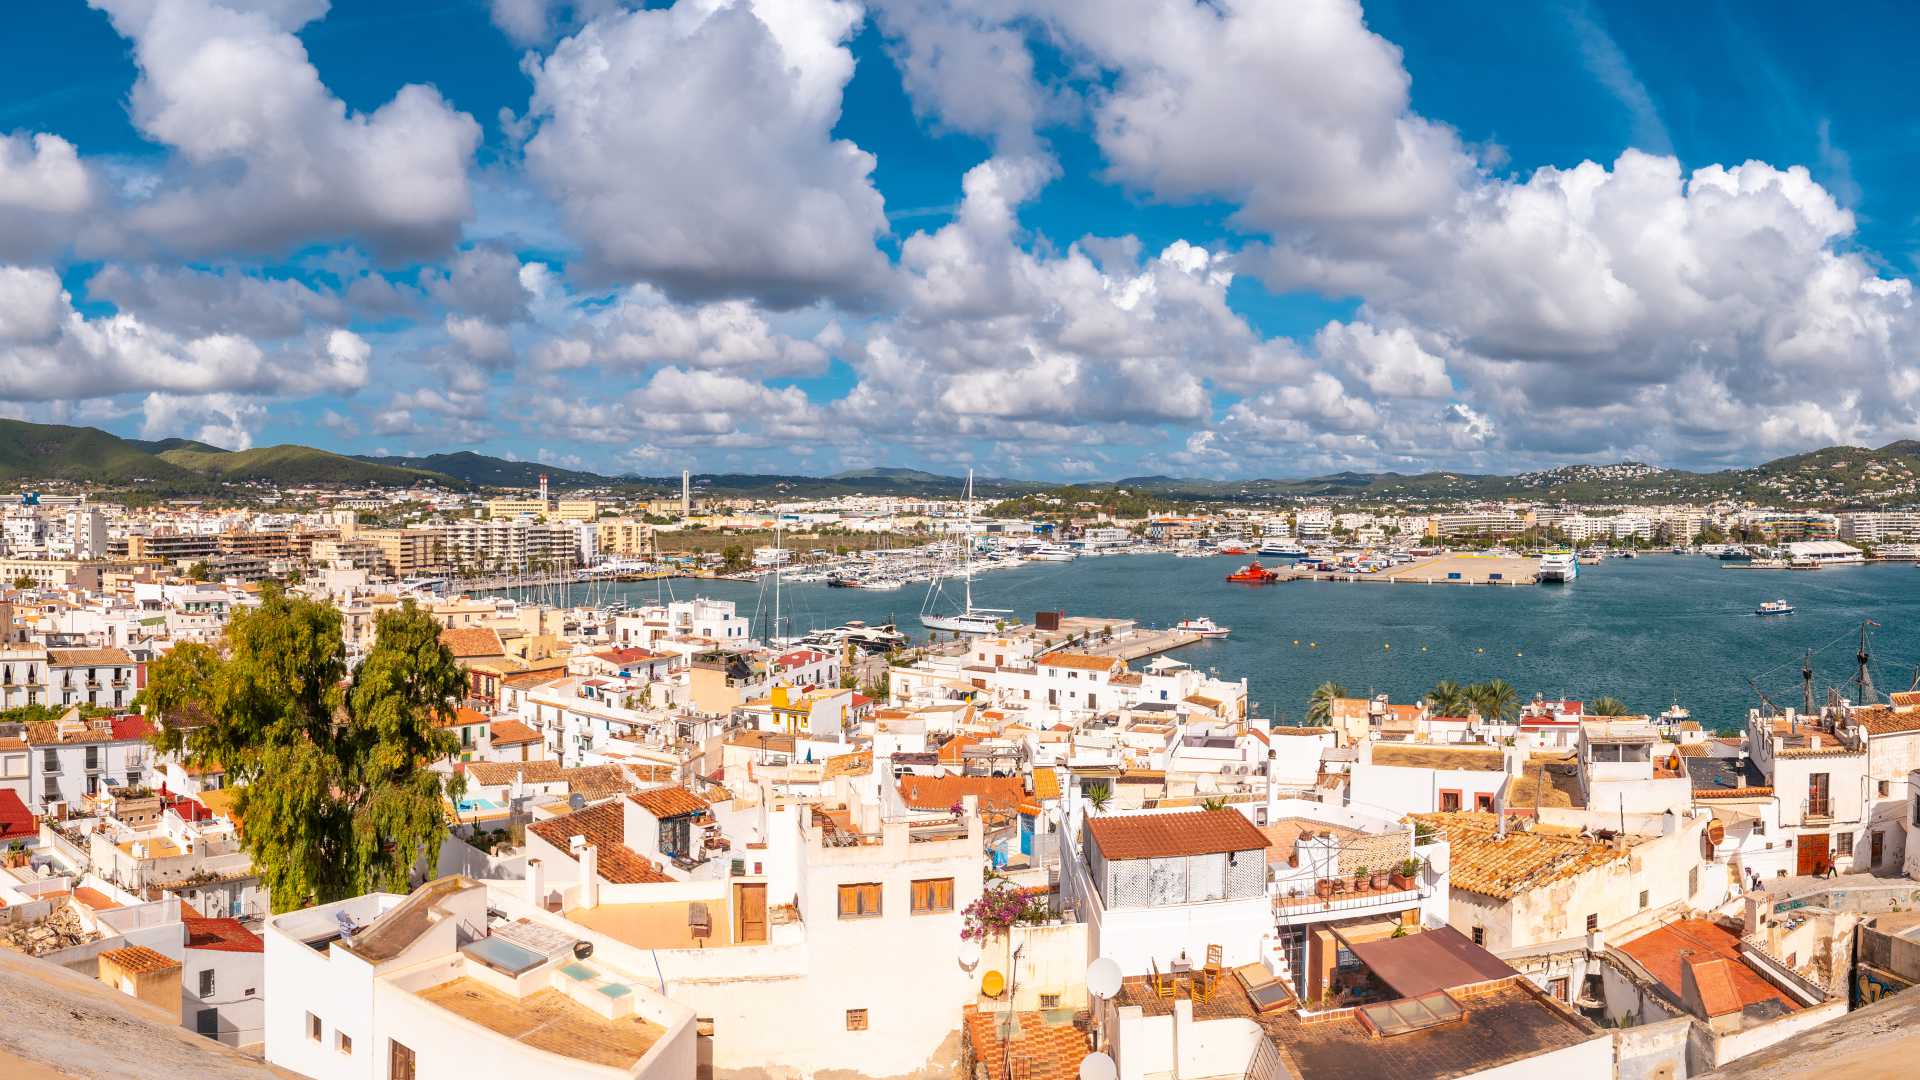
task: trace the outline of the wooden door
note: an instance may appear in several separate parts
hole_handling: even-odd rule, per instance
[[[1884,834],[1879,831],[1875,831],[1870,834],[1870,866],[1877,867],[1881,864],[1884,856]]]
[[[734,940],[736,944],[763,943],[767,941],[766,885],[762,883],[737,884],[734,888]]]
[[[1795,841],[1797,849],[1797,872],[1801,875],[1823,875],[1831,864],[1829,849],[1829,834],[1819,834],[1802,834]]]

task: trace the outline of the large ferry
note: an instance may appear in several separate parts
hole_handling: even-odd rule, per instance
[[[1542,582],[1572,582],[1578,575],[1578,561],[1573,553],[1565,551],[1555,551],[1543,554],[1540,559],[1537,572],[1537,579]]]

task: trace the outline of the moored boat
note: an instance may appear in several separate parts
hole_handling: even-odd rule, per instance
[[[1772,615],[1789,615],[1794,613],[1795,609],[1793,605],[1783,599],[1761,602],[1754,614],[1765,616]]]
[[[1278,571],[1270,570],[1264,567],[1256,560],[1225,576],[1228,582],[1240,583],[1263,584],[1276,581],[1279,576]]]
[[[1177,624],[1175,629],[1208,638],[1226,637],[1230,632],[1230,628],[1217,625],[1210,617],[1204,616],[1186,619]]]

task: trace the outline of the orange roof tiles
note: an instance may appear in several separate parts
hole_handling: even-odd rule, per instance
[[[668,787],[653,788],[634,793],[628,796],[634,803],[658,818],[667,818],[691,815],[707,811],[709,803],[683,785]]]
[[[1120,663],[1116,658],[1081,653],[1059,652],[1040,657],[1036,662],[1040,666],[1061,667],[1092,671],[1109,671]]]
[[[504,648],[498,635],[494,630],[486,628],[458,628],[441,630],[440,639],[456,659],[504,655]]]
[[[207,918],[182,912],[182,921],[187,934],[186,947],[228,952],[259,953],[264,951],[264,940],[249,930],[235,918]]]
[[[1376,743],[1372,749],[1372,764],[1378,766],[1410,767],[1449,770],[1480,771],[1503,771],[1504,755],[1498,748],[1455,746],[1440,744],[1408,744]]]
[[[84,887],[75,888],[72,894],[73,900],[95,911],[114,910],[123,906],[103,893],[90,887]]]
[[[1032,774],[1032,795],[1037,800],[1053,799],[1061,796],[1061,789],[1057,773],[1052,768],[1042,767],[1034,770]]]
[[[1774,1000],[1797,1012],[1802,1006],[1745,964],[1738,951],[1739,938],[1735,933],[1708,919],[1692,918],[1662,925],[1618,947],[1678,996],[1683,994],[1683,965],[1693,962],[1696,981],[1705,975],[1715,983],[1714,989],[1701,985],[1702,999],[1714,1008],[1709,995],[1733,994],[1738,1002],[1734,1009]],[[1727,960],[1727,967],[1719,972],[1703,972],[1700,965],[1713,959]],[[1728,985],[1719,985],[1723,974]],[[1709,1016],[1722,1015],[1710,1010]]]
[[[1451,887],[1498,899],[1509,899],[1544,885],[1594,870],[1626,858],[1628,853],[1600,840],[1521,831],[1511,827],[1503,838],[1496,836],[1497,819],[1493,814],[1474,812],[1411,814],[1412,820],[1431,826],[1444,835],[1450,844]]]
[[[142,975],[180,968],[182,964],[146,946],[135,945],[111,950],[101,953],[100,957],[113,963],[129,974]]]
[[[1704,960],[1688,958],[1685,962],[1685,977],[1693,983],[1701,1005],[1709,1019],[1740,1011],[1745,1007],[1735,986],[1730,962],[1722,957]]]
[[[999,777],[923,776],[909,774],[901,777],[899,782],[902,799],[910,809],[926,811],[945,811],[968,795],[976,795],[982,810],[996,809],[1004,813],[1026,799],[1024,788],[1018,779]]]
[[[540,742],[543,738],[538,731],[521,721],[512,719],[495,721],[490,728],[490,743],[494,746],[513,746]]]
[[[1866,729],[1871,735],[1893,734],[1920,731],[1920,707],[1899,702],[1898,698],[1909,697],[1920,698],[1920,694],[1904,692],[1894,695],[1896,707],[1875,706],[1852,709],[1849,718]]]
[[[1266,849],[1272,841],[1243,815],[1230,809],[1088,818],[1087,827],[1104,858],[1111,860],[1130,860],[1178,857]]]
[[[1004,1014],[997,1011],[974,1011],[970,1005],[965,1020],[967,1036],[973,1058],[988,1080],[1076,1080],[1081,1062],[1090,1052],[1086,1034],[1074,1026],[1047,1024],[1038,1013],[1023,1014],[1010,1046],[1003,1049],[1001,1036]],[[1014,1065],[1011,1079],[1005,1069],[1009,1061]]]
[[[600,877],[613,884],[667,883],[673,880],[654,864],[626,846],[623,805],[617,801],[611,801],[531,825],[527,829],[570,858],[576,858],[570,848],[571,836],[582,835],[588,844],[596,847]]]

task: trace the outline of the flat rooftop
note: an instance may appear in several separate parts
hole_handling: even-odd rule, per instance
[[[734,945],[732,912],[729,903],[723,900],[703,901],[710,920],[711,934],[703,939],[693,936],[689,917],[692,901],[680,901],[634,904],[602,904],[590,909],[573,909],[565,912],[568,920],[637,948],[650,949],[714,948]],[[769,926],[774,920],[775,912],[768,910]]]
[[[1475,1074],[1605,1037],[1591,1024],[1552,1005],[1518,979],[1479,990],[1448,992],[1464,1013],[1460,1019],[1400,1034],[1380,1036],[1365,1028],[1356,1013],[1304,1022],[1295,1012],[1287,1011],[1261,1017],[1259,1023],[1301,1080],[1380,1080],[1418,1077],[1438,1080]]]
[[[558,991],[542,990],[519,1000],[494,990],[470,978],[463,977],[417,992],[418,997],[480,1026],[533,1048],[584,1062],[628,1070],[666,1033],[661,1026],[636,1017],[610,1021],[577,1004]]]

